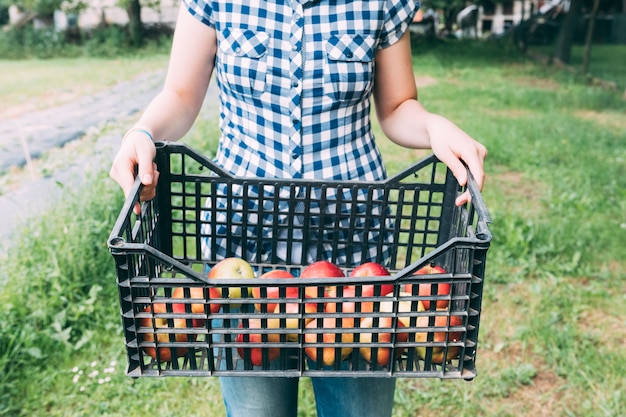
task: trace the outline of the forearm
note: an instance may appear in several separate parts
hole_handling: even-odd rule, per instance
[[[164,89],[156,96],[147,107],[140,118],[134,126],[149,131],[155,141],[176,141],[185,135],[189,130],[193,124],[200,110],[201,106],[197,100],[186,99],[174,91]]]
[[[449,167],[462,185],[467,182],[466,166],[468,166],[481,187],[484,180],[483,162],[487,154],[487,149],[445,117],[428,111],[416,100],[411,98],[403,101],[394,108],[388,107],[388,111],[379,115],[379,122],[386,136],[395,143],[401,146],[414,149],[421,148],[430,148],[437,157]],[[461,204],[469,198],[466,192],[457,202]]]
[[[143,113],[136,126],[150,132],[155,140],[178,140],[188,132],[196,118],[202,106],[214,67],[217,44],[217,36],[214,29],[199,22],[181,5],[174,36],[167,75],[163,89],[152,101]]]
[[[401,103],[394,111],[384,115],[378,114],[380,126],[387,137],[393,142],[403,147],[415,149],[425,149],[431,147],[431,138],[429,132],[429,126],[432,122],[433,117],[439,117],[427,111],[419,101],[410,99]]]

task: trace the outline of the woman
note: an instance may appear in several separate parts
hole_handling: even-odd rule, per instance
[[[214,74],[219,87],[221,136],[215,161],[235,176],[375,181],[385,178],[385,168],[371,131],[370,106],[372,96],[380,125],[389,140],[408,148],[430,148],[453,172],[460,184],[467,182],[466,164],[481,187],[484,179],[483,163],[487,153],[484,147],[444,117],[428,112],[417,99],[408,26],[419,5],[417,1],[381,0],[348,1],[302,0],[235,1],[183,0],[176,27],[165,86],[147,108],[136,125],[126,133],[110,173],[127,195],[134,181],[135,166],[144,186],[142,199],[152,199],[158,176],[153,160],[156,154],[153,140],[178,140],[189,130],[200,110],[210,79]],[[395,380],[382,378],[313,378],[318,416],[391,416]],[[295,416],[297,411],[298,378],[225,377],[220,380],[228,416]],[[457,204],[465,203],[470,196],[466,193],[458,197]]]

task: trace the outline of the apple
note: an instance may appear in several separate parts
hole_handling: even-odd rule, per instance
[[[360,312],[372,312],[373,308],[374,302],[370,301],[358,301],[361,299],[356,297],[355,288],[352,286],[345,286],[340,297],[338,287],[333,287],[329,288],[326,297],[329,301],[326,302],[325,308],[325,312],[332,313],[338,313],[340,304],[342,314],[343,313],[352,313],[356,312],[357,302],[358,302],[360,308]],[[330,301],[334,298],[342,298],[347,299],[347,301],[335,302]]]
[[[398,307],[397,311],[399,315],[398,320],[402,323],[403,327],[411,327],[411,316],[404,316],[400,315],[400,313],[422,312],[426,310],[425,307],[421,301],[417,301],[417,307],[416,311],[413,307],[414,305],[414,301],[402,298],[408,297],[412,297],[412,294],[405,292],[400,292],[398,300]],[[393,313],[394,301],[382,301],[380,304],[379,311],[386,313]],[[386,297],[393,297],[395,296],[391,293],[386,295]]]
[[[300,274],[300,278],[338,278],[345,277],[344,272],[336,265],[329,261],[322,260],[313,263],[305,267]],[[308,298],[320,298],[319,287],[317,286],[310,286],[305,288],[305,293]],[[323,292],[322,297],[325,297],[330,290],[332,292],[333,286],[323,287]],[[321,310],[325,309],[322,303]]]
[[[267,278],[295,278],[289,271],[279,269],[275,269],[264,273],[258,277],[262,279]],[[262,300],[266,301],[270,299],[276,299],[280,298],[280,287],[266,287],[266,297]],[[264,304],[265,307],[265,312],[273,312],[276,307],[276,303],[264,302],[262,303],[255,303],[255,308],[261,313]],[[289,286],[284,289],[286,298],[298,298],[299,294],[298,291],[298,287],[293,286]],[[252,287],[252,295],[257,299],[262,299],[261,294],[261,286]]]
[[[280,356],[280,348],[276,347],[264,348],[266,347],[245,347],[246,343],[280,343],[280,333],[248,333],[247,334],[239,333],[236,338],[238,355],[243,359],[249,350],[250,362],[255,366],[263,366],[263,354],[267,349],[267,356],[268,364],[276,359]],[[248,329],[275,329],[279,328],[279,324],[278,319],[267,319],[266,327],[263,327],[263,321],[260,319],[248,319]],[[243,321],[238,327],[243,330]]]
[[[174,356],[172,350],[174,350],[177,357],[183,356],[189,350],[185,347],[172,348],[168,347],[159,347],[157,352],[157,347],[143,347],[144,352],[154,359],[158,359],[162,362],[170,362]],[[154,326],[153,323],[153,316],[139,319],[139,326],[150,329],[163,329],[170,328],[167,318],[161,317],[154,317]],[[168,313],[166,303],[156,303],[151,306],[149,305],[142,311],[157,314]],[[179,333],[174,333],[174,340],[177,342],[194,342],[195,336],[191,334]],[[156,336],[156,343],[171,343],[171,333],[158,333]],[[171,304],[171,310],[173,314],[186,314],[185,305],[180,303]],[[187,318],[173,318],[174,329],[187,328]],[[144,342],[155,342],[155,332],[153,331],[146,333],[141,333],[141,337]]]
[[[321,363],[325,366],[333,366],[337,359],[336,355],[340,354],[340,360],[345,360],[352,352],[354,348],[345,346],[335,347],[332,345],[338,342],[343,343],[351,343],[355,340],[353,332],[343,332],[339,334],[331,332],[321,333],[305,332],[305,353],[311,360],[317,363],[318,357],[318,352],[321,352]],[[306,327],[308,329],[315,329],[319,330],[324,329],[336,329],[337,319],[333,317],[324,317],[322,323],[322,328],[318,328],[318,318],[311,321]],[[341,322],[342,329],[354,329],[354,319],[349,319],[343,318]],[[319,347],[309,345],[319,343],[328,344],[328,346],[323,346]]]
[[[301,271],[300,278],[316,278],[339,277],[345,277],[344,272],[336,265],[329,261],[322,260],[313,263],[307,266]]]
[[[376,332],[378,341],[374,342],[374,332],[364,332],[359,335],[359,342],[366,344],[390,344],[392,341],[392,317],[388,316],[383,316],[378,318],[377,330],[388,330]],[[383,346],[374,345],[360,347],[359,350],[362,356],[366,361],[371,363],[374,355],[374,350],[376,350],[376,363],[380,366],[385,366],[389,364],[392,348]],[[374,317],[364,317],[360,323],[360,328],[365,329],[372,329],[374,321]],[[408,339],[408,332],[398,332],[396,336],[396,342],[406,342]],[[395,360],[401,356],[403,349],[398,347],[395,351]],[[401,321],[397,321],[397,326],[399,330],[404,327]]]
[[[391,276],[390,272],[381,264],[374,262],[366,262],[355,267],[350,273],[350,277],[372,277]],[[365,297],[371,297],[375,295],[375,287],[380,287],[380,291],[377,295],[383,296],[394,291],[394,286],[393,282],[388,284],[372,285],[362,285],[361,291],[361,295]]]
[[[292,316],[290,317],[284,317],[284,328],[289,329],[300,329],[300,320],[304,320],[304,326],[308,325],[315,318],[309,317],[302,317],[300,313],[300,303],[296,302],[289,302],[291,303],[280,304],[276,304],[274,311],[275,314],[283,314]],[[316,303],[304,303],[304,313],[317,313],[317,307]],[[298,333],[287,333],[287,340],[290,341],[299,342]],[[280,322],[282,318],[277,318]]]
[[[461,316],[457,315],[443,315],[439,316],[435,316],[434,323],[434,328],[442,328],[442,331],[435,331],[432,337],[432,341],[440,343],[447,342],[458,342],[462,340],[463,334],[461,331],[447,331],[447,327],[459,327],[463,326],[463,320]],[[438,364],[442,364],[458,357],[461,350],[461,346],[448,346],[447,350],[442,346],[437,346],[432,348],[431,362]],[[417,327],[429,327],[429,316],[422,316],[417,318]],[[429,332],[417,332],[415,338],[416,342],[427,342]],[[427,348],[424,346],[417,346],[416,350],[421,359],[426,359]]]
[[[451,283],[444,283],[434,284],[426,283],[418,285],[418,295],[427,297],[435,295],[434,292],[433,286],[437,286],[436,295],[439,296],[449,296],[451,292]],[[442,274],[446,273],[445,269],[436,265],[428,265],[415,272],[414,275],[435,274]],[[448,307],[449,301],[445,299],[440,299],[436,301],[435,309],[443,309]],[[413,294],[413,284],[406,284],[404,290],[409,293]],[[424,307],[428,310],[430,310],[430,300],[423,300]]]
[[[231,279],[254,278],[255,274],[250,264],[246,261],[237,257],[229,257],[220,261],[211,268],[208,273],[208,279]],[[241,287],[232,287],[228,289],[228,298],[234,300],[242,298],[242,294]],[[209,293],[211,298],[224,298],[222,288],[213,286],[209,288]],[[232,303],[229,305],[233,308],[240,307],[241,303]]]
[[[190,299],[199,301],[191,304],[191,312],[194,314],[205,314],[205,299],[206,301],[204,290],[202,287],[191,287],[187,289],[189,289]],[[172,298],[185,299],[185,291],[182,287],[178,287],[173,290],[172,294]],[[221,306],[217,303],[209,303],[209,309],[210,313],[214,314],[219,312]],[[203,320],[199,319],[194,319],[194,327],[200,327],[204,326]]]

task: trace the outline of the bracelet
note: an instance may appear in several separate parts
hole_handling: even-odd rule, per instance
[[[122,142],[131,134],[135,132],[143,133],[149,137],[151,141],[155,142],[154,141],[152,134],[147,130],[142,128],[131,128],[124,136],[122,140]]]

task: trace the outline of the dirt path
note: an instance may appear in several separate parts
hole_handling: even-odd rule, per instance
[[[9,242],[11,234],[24,222],[49,208],[67,187],[77,187],[89,179],[89,172],[97,172],[108,166],[119,146],[123,133],[162,87],[164,71],[141,75],[131,81],[122,82],[107,91],[79,99],[68,104],[40,111],[23,114],[13,120],[0,120],[0,238],[0,242]],[[25,152],[24,141],[29,151]],[[7,246],[0,243],[0,249]]]
[[[0,120],[0,252],[10,241],[10,237],[16,229],[30,218],[48,209],[67,187],[78,187],[90,179],[89,172],[99,172],[109,166],[125,131],[162,87],[165,71],[161,71],[141,76],[131,81],[122,82],[110,89],[96,95],[85,97],[71,103],[42,111],[27,113],[14,120]],[[201,113],[203,117],[217,117],[218,113],[216,82],[211,82]],[[18,127],[22,129],[32,160],[27,165]]]

